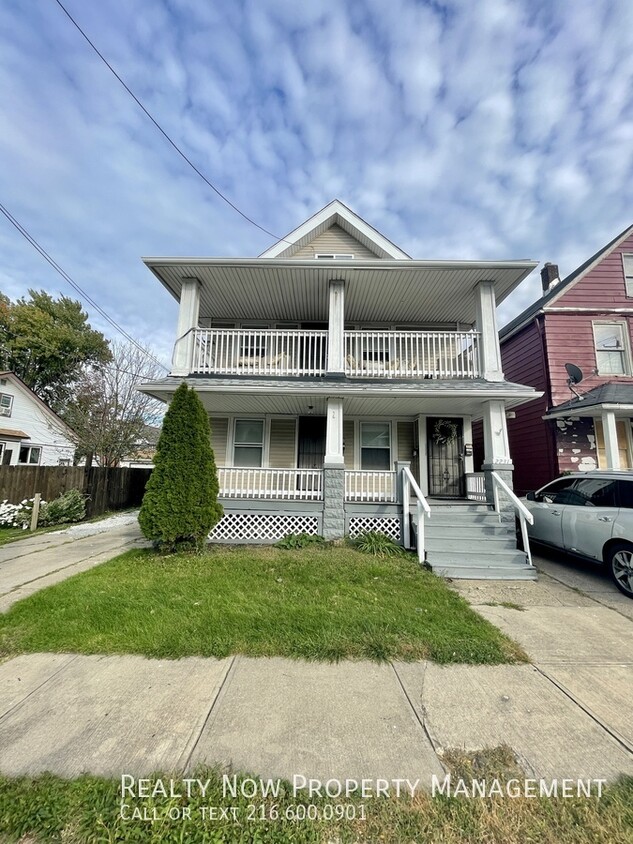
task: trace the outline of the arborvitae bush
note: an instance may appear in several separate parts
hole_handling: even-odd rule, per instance
[[[217,499],[219,489],[215,461],[210,438],[211,432],[208,416],[196,392],[184,383],[177,390],[165,415],[154,462],[154,467],[146,488],[138,521],[144,534],[160,550],[167,552],[178,550],[201,550],[210,531],[222,516],[223,510]]]

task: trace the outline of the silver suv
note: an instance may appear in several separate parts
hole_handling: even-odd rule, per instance
[[[534,516],[534,524],[528,527],[529,536],[533,540],[579,556],[606,564],[617,587],[627,596],[633,598],[633,471],[597,470],[566,475],[527,495],[524,502]]]

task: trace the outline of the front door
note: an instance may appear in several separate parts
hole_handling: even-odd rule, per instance
[[[322,416],[304,416],[299,418],[298,449],[298,468],[311,469],[322,469],[325,455],[326,418]]]
[[[450,417],[427,417],[427,455],[428,463],[429,495],[433,497],[459,498],[464,496],[463,419]]]

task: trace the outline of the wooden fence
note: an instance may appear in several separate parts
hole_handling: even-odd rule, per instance
[[[118,510],[140,506],[147,481],[151,473],[151,469],[139,468],[109,468],[93,467],[89,469],[82,467],[34,466],[0,466],[0,501],[7,500],[11,503],[17,503],[39,492],[45,501],[50,501],[69,490],[78,489],[88,496],[86,503],[87,517],[95,516],[110,510]]]

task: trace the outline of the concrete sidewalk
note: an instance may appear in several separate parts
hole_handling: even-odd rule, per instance
[[[72,531],[43,533],[0,546],[0,612],[4,612],[16,602],[37,591],[108,560],[127,549],[145,544],[137,522],[114,528],[91,535],[75,538]]]
[[[432,774],[442,775],[442,751],[450,746],[474,750],[506,743],[513,748],[527,773],[536,777],[614,778],[623,773],[633,774],[633,721],[629,718],[633,678],[633,660],[628,643],[633,629],[628,618],[544,575],[537,583],[453,583],[487,617],[525,645],[535,664],[515,666],[439,666],[432,663],[378,664],[367,662],[320,663],[238,657],[221,660],[192,658],[170,661],[131,656],[23,655],[0,664],[0,770],[7,774],[34,774],[47,770],[70,778],[84,771],[104,775],[148,775],[154,771],[191,771],[201,764],[225,766],[267,777],[408,778],[430,786]],[[526,607],[524,611],[494,605],[508,600]]]

